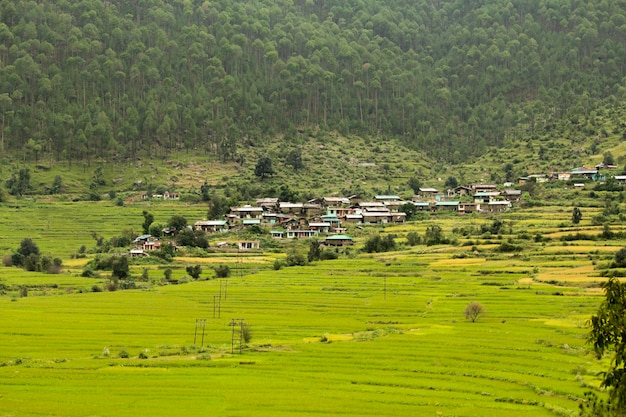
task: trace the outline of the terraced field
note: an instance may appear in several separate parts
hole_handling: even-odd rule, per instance
[[[130,266],[133,276],[150,275],[136,290],[92,292],[108,281],[107,271],[92,279],[79,276],[89,258],[69,259],[81,245],[94,246],[91,230],[109,239],[124,230],[140,230],[143,209],[154,213],[157,222],[165,223],[173,214],[184,214],[191,222],[204,217],[204,205],[130,203],[121,208],[110,203],[27,203],[0,206],[0,249],[6,253],[15,249],[23,237],[32,237],[46,253],[63,258],[66,270],[61,274],[49,275],[0,266],[0,416],[168,416],[175,415],[266,416],[363,415],[508,416],[575,416],[585,391],[596,388],[606,363],[596,361],[586,347],[587,321],[601,301],[600,270],[626,242],[622,240],[561,240],[562,235],[579,232],[597,236],[603,229],[587,220],[575,227],[567,224],[571,210],[546,207],[503,214],[504,230],[499,236],[475,231],[494,219],[476,216],[435,218],[404,225],[349,230],[357,239],[357,247],[335,260],[273,270],[274,261],[292,250],[307,252],[308,240],[275,245],[262,253],[188,253],[171,264],[141,263]],[[408,246],[403,239],[410,230],[423,235],[427,225],[439,225],[454,244]],[[364,240],[375,233],[394,233],[401,247],[396,251],[370,255],[359,250]],[[232,319],[245,319],[253,336],[251,342],[240,346],[238,328],[232,325]],[[476,300],[486,309],[474,324],[464,317],[465,306]],[[188,264],[202,264],[205,271],[198,282],[183,278]],[[212,279],[211,265],[229,265],[233,273],[228,279]],[[163,284],[163,270],[169,267],[179,285]],[[520,248],[506,253],[499,249],[505,241]],[[197,326],[197,319],[206,319],[205,327]],[[19,296],[25,286],[29,296]]]

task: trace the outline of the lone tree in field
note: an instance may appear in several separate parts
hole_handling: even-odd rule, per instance
[[[582,416],[624,416],[626,409],[626,325],[626,285],[614,278],[610,279],[602,284],[605,294],[605,299],[601,304],[596,315],[590,318],[591,328],[588,339],[588,343],[592,344],[597,358],[601,359],[605,353],[612,352],[613,356],[608,370],[605,374],[601,386],[607,389],[609,396],[609,400],[606,404],[597,398],[594,393],[587,393],[588,403],[582,407]]]
[[[464,313],[466,318],[472,320],[470,321],[475,322],[477,320],[479,315],[481,315],[484,311],[483,305],[477,302],[470,302],[466,307]]]
[[[575,224],[579,224],[582,219],[582,215],[581,210],[577,207],[576,206],[573,210],[572,215],[572,223]]]

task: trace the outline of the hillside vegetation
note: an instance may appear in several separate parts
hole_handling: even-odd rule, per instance
[[[0,1],[0,152],[36,161],[44,155],[66,161],[167,154],[178,149],[209,152],[224,161],[238,160],[243,149],[283,136],[289,144],[300,130],[318,126],[324,130],[397,139],[408,146],[447,161],[460,162],[484,152],[487,147],[525,140],[563,123],[600,140],[611,133],[594,128],[594,110],[618,108],[624,94],[626,12],[622,2],[519,0],[509,2],[340,0],[332,2],[311,0],[189,1],[11,1]]]

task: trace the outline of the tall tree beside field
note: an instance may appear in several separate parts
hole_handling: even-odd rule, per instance
[[[614,278],[610,278],[601,285],[606,296],[599,307],[597,314],[591,317],[591,330],[587,341],[592,345],[598,359],[602,358],[606,354],[611,354],[612,358],[609,367],[603,378],[601,386],[607,389],[609,396],[609,402],[599,401],[593,393],[588,394],[588,401],[581,414],[585,416],[623,416],[626,411],[626,285]]]
[[[145,210],[142,213],[144,220],[142,224],[143,232],[144,234],[148,234],[150,230],[150,227],[154,221],[154,215]]]
[[[582,214],[581,210],[577,207],[575,207],[572,212],[572,223],[575,224],[579,224],[582,219]]]

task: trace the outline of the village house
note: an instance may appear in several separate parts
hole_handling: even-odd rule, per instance
[[[201,230],[207,233],[225,232],[229,230],[228,222],[225,220],[202,220],[194,223],[194,228],[197,230]]]
[[[459,205],[459,201],[439,201],[435,203],[435,209],[437,212],[442,211],[449,211],[458,212]]]
[[[306,218],[310,218],[321,215],[323,210],[321,205],[320,204],[312,203],[307,203],[303,204],[303,214]]]
[[[440,191],[435,188],[428,188],[424,187],[424,188],[420,187],[418,190],[418,196],[417,194],[418,199],[435,199],[439,193],[439,192]]]
[[[285,237],[285,231],[281,230],[271,230],[270,232],[270,236],[273,238],[277,239],[281,239]]]
[[[599,173],[598,169],[581,167],[582,168],[576,168],[571,171],[571,180],[579,180],[600,181],[605,179],[605,176]]]
[[[550,179],[554,180],[563,181],[569,181],[571,178],[571,172],[551,172],[550,175]]]
[[[319,232],[315,230],[287,230],[285,233],[286,238],[291,239],[299,239],[310,238],[316,236]]]
[[[233,222],[237,222],[241,223],[244,220],[255,219],[262,220],[263,208],[249,205],[245,205],[240,207],[232,207],[228,216]]]
[[[476,192],[473,197],[474,202],[477,203],[487,203],[492,201],[496,201],[500,195],[500,192],[494,191],[490,191],[492,192]]]
[[[239,241],[238,244],[238,250],[256,250],[260,249],[260,245],[259,241]]]
[[[382,202],[360,202],[357,206],[358,209],[361,209],[361,211],[365,210],[376,211],[388,211],[388,210]],[[359,210],[355,210],[354,212],[359,214]]]
[[[458,187],[454,188],[454,194],[460,196],[468,195],[472,194],[473,190],[471,187],[465,186],[456,186]]]
[[[489,192],[496,191],[497,189],[497,185],[495,184],[472,184],[469,186],[473,191],[474,193],[483,192]]]
[[[324,197],[322,200],[322,206],[327,208],[336,207],[347,207],[351,205],[351,203],[350,199],[343,197]]]
[[[491,201],[486,204],[481,204],[481,211],[488,213],[498,213],[503,212],[511,208],[511,202],[504,200],[499,201]]]
[[[165,193],[164,191],[163,198],[165,200],[179,200],[180,198],[180,194],[175,192],[170,192],[166,191]]]
[[[622,184],[626,184],[626,175],[616,175],[613,177],[618,183]]]
[[[143,243],[143,245],[142,249],[146,252],[157,250],[160,250],[161,246],[161,241],[157,239],[149,239]]]
[[[377,195],[374,197],[374,201],[381,202],[386,203],[384,202],[396,201],[400,201],[401,199],[399,196],[395,195]]]
[[[359,213],[358,214],[354,213],[355,214],[347,214],[345,217],[345,222],[348,223],[355,224],[359,224],[363,223],[363,215]]]
[[[331,226],[331,230],[342,227],[341,226],[341,222],[339,218],[337,216],[329,214],[325,214],[327,215],[323,215],[320,217],[322,222],[326,222],[330,224]]]
[[[478,212],[480,211],[480,203],[470,202],[459,202],[458,207],[457,209],[459,214],[468,214]]]
[[[418,212],[426,212],[431,211],[431,203],[427,202],[413,202]]]
[[[329,236],[323,241],[324,245],[331,246],[341,247],[342,246],[349,246],[354,244],[353,239],[353,238],[347,235],[341,234],[336,235]]]
[[[280,202],[279,204],[279,208],[280,212],[284,214],[303,215],[304,213],[304,204],[302,203]]]
[[[256,205],[263,208],[266,211],[275,211],[278,209],[279,205],[279,199],[277,198],[260,198],[256,199]]]
[[[513,202],[519,202],[521,198],[522,192],[521,190],[511,189],[504,189],[501,194],[506,200]]]
[[[326,233],[330,232],[331,224],[327,222],[310,222],[308,226],[312,230],[314,230],[320,233]]]

